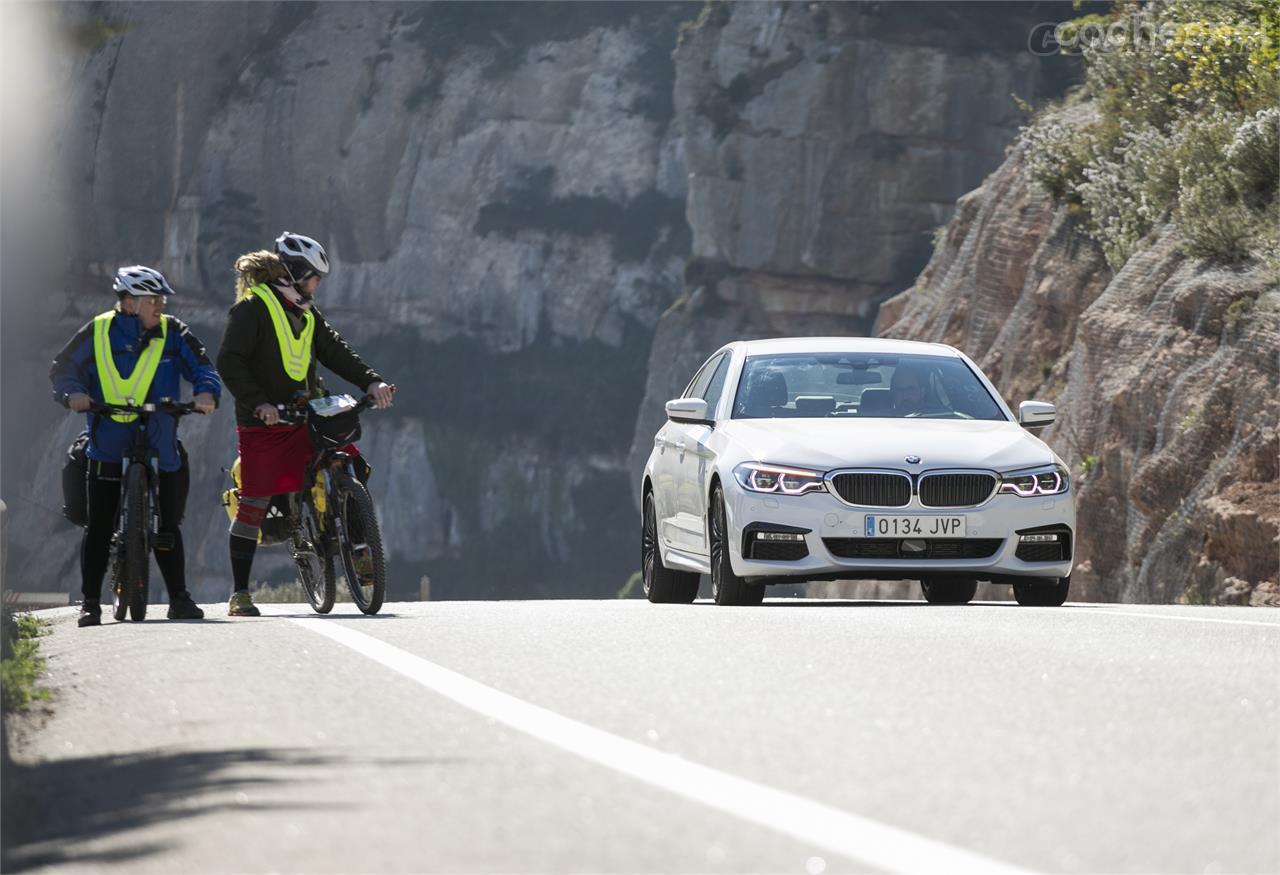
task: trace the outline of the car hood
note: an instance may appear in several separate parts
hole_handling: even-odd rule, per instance
[[[729,420],[719,427],[741,459],[825,470],[844,467],[863,467],[920,470],[943,468],[980,468],[1006,471],[1058,461],[1047,445],[1015,423],[1006,421],[867,419],[807,419]],[[919,468],[905,462],[906,455],[920,456]]]

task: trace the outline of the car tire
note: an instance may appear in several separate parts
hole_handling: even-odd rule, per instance
[[[710,557],[713,599],[717,605],[746,606],[760,605],[763,599],[766,584],[750,584],[734,573],[731,565],[727,535],[728,529],[722,489],[718,484],[713,491],[710,505],[709,524]]]
[[[1026,582],[1013,584],[1014,595],[1018,604],[1023,606],[1056,607],[1063,605],[1067,599],[1070,587],[1070,577],[1064,578],[1029,578]]]
[[[651,603],[667,603],[690,604],[696,598],[699,582],[699,574],[667,569],[663,564],[658,540],[655,505],[652,492],[646,492],[644,501],[642,525],[642,579],[645,596]]]
[[[945,605],[959,605],[966,604],[972,600],[976,593],[977,583],[975,579],[959,577],[939,577],[921,580],[922,589],[925,600],[930,604]]]

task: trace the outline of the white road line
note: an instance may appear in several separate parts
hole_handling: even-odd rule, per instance
[[[1242,620],[1202,617],[1193,617],[1158,613],[1114,610],[1103,608],[1101,609],[1081,609],[1066,611],[1074,615],[1099,616],[1127,616],[1151,618],[1188,622],[1211,623],[1254,626],[1258,626],[1276,629],[1280,629],[1280,623],[1270,623],[1262,621]],[[1063,612],[1063,608],[1044,608],[1047,610]]]
[[[974,873],[978,875],[1010,875],[1027,872],[997,860],[695,763],[573,720],[485,685],[332,620],[291,618],[292,622],[343,645],[464,706],[578,756],[641,781],[853,860],[893,873]]]

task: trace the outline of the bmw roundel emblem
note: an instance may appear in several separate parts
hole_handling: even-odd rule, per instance
[[[905,457],[905,461],[910,464],[918,464],[921,462],[921,458],[916,455],[908,455]]]

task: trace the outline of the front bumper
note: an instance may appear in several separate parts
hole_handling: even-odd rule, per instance
[[[977,507],[945,509],[922,507],[915,496],[904,508],[864,508],[847,505],[830,493],[818,492],[797,496],[752,493],[735,484],[726,487],[726,509],[731,563],[736,574],[752,580],[784,579],[917,579],[933,575],[960,575],[995,581],[1007,577],[1069,577],[1074,553],[1075,514],[1073,493],[1025,498],[1013,495],[996,495]],[[963,514],[966,518],[966,540],[983,544],[938,544],[935,557],[844,558],[855,544],[849,540],[863,538],[865,515],[878,515]],[[747,533],[771,531],[803,533],[806,556],[797,559],[767,560],[743,555]],[[1031,529],[1054,530],[1066,529],[1067,558],[1059,561],[1028,561],[1018,558],[1019,533]],[[1023,555],[1045,555],[1024,546]],[[976,558],[963,558],[967,554],[990,553]]]

